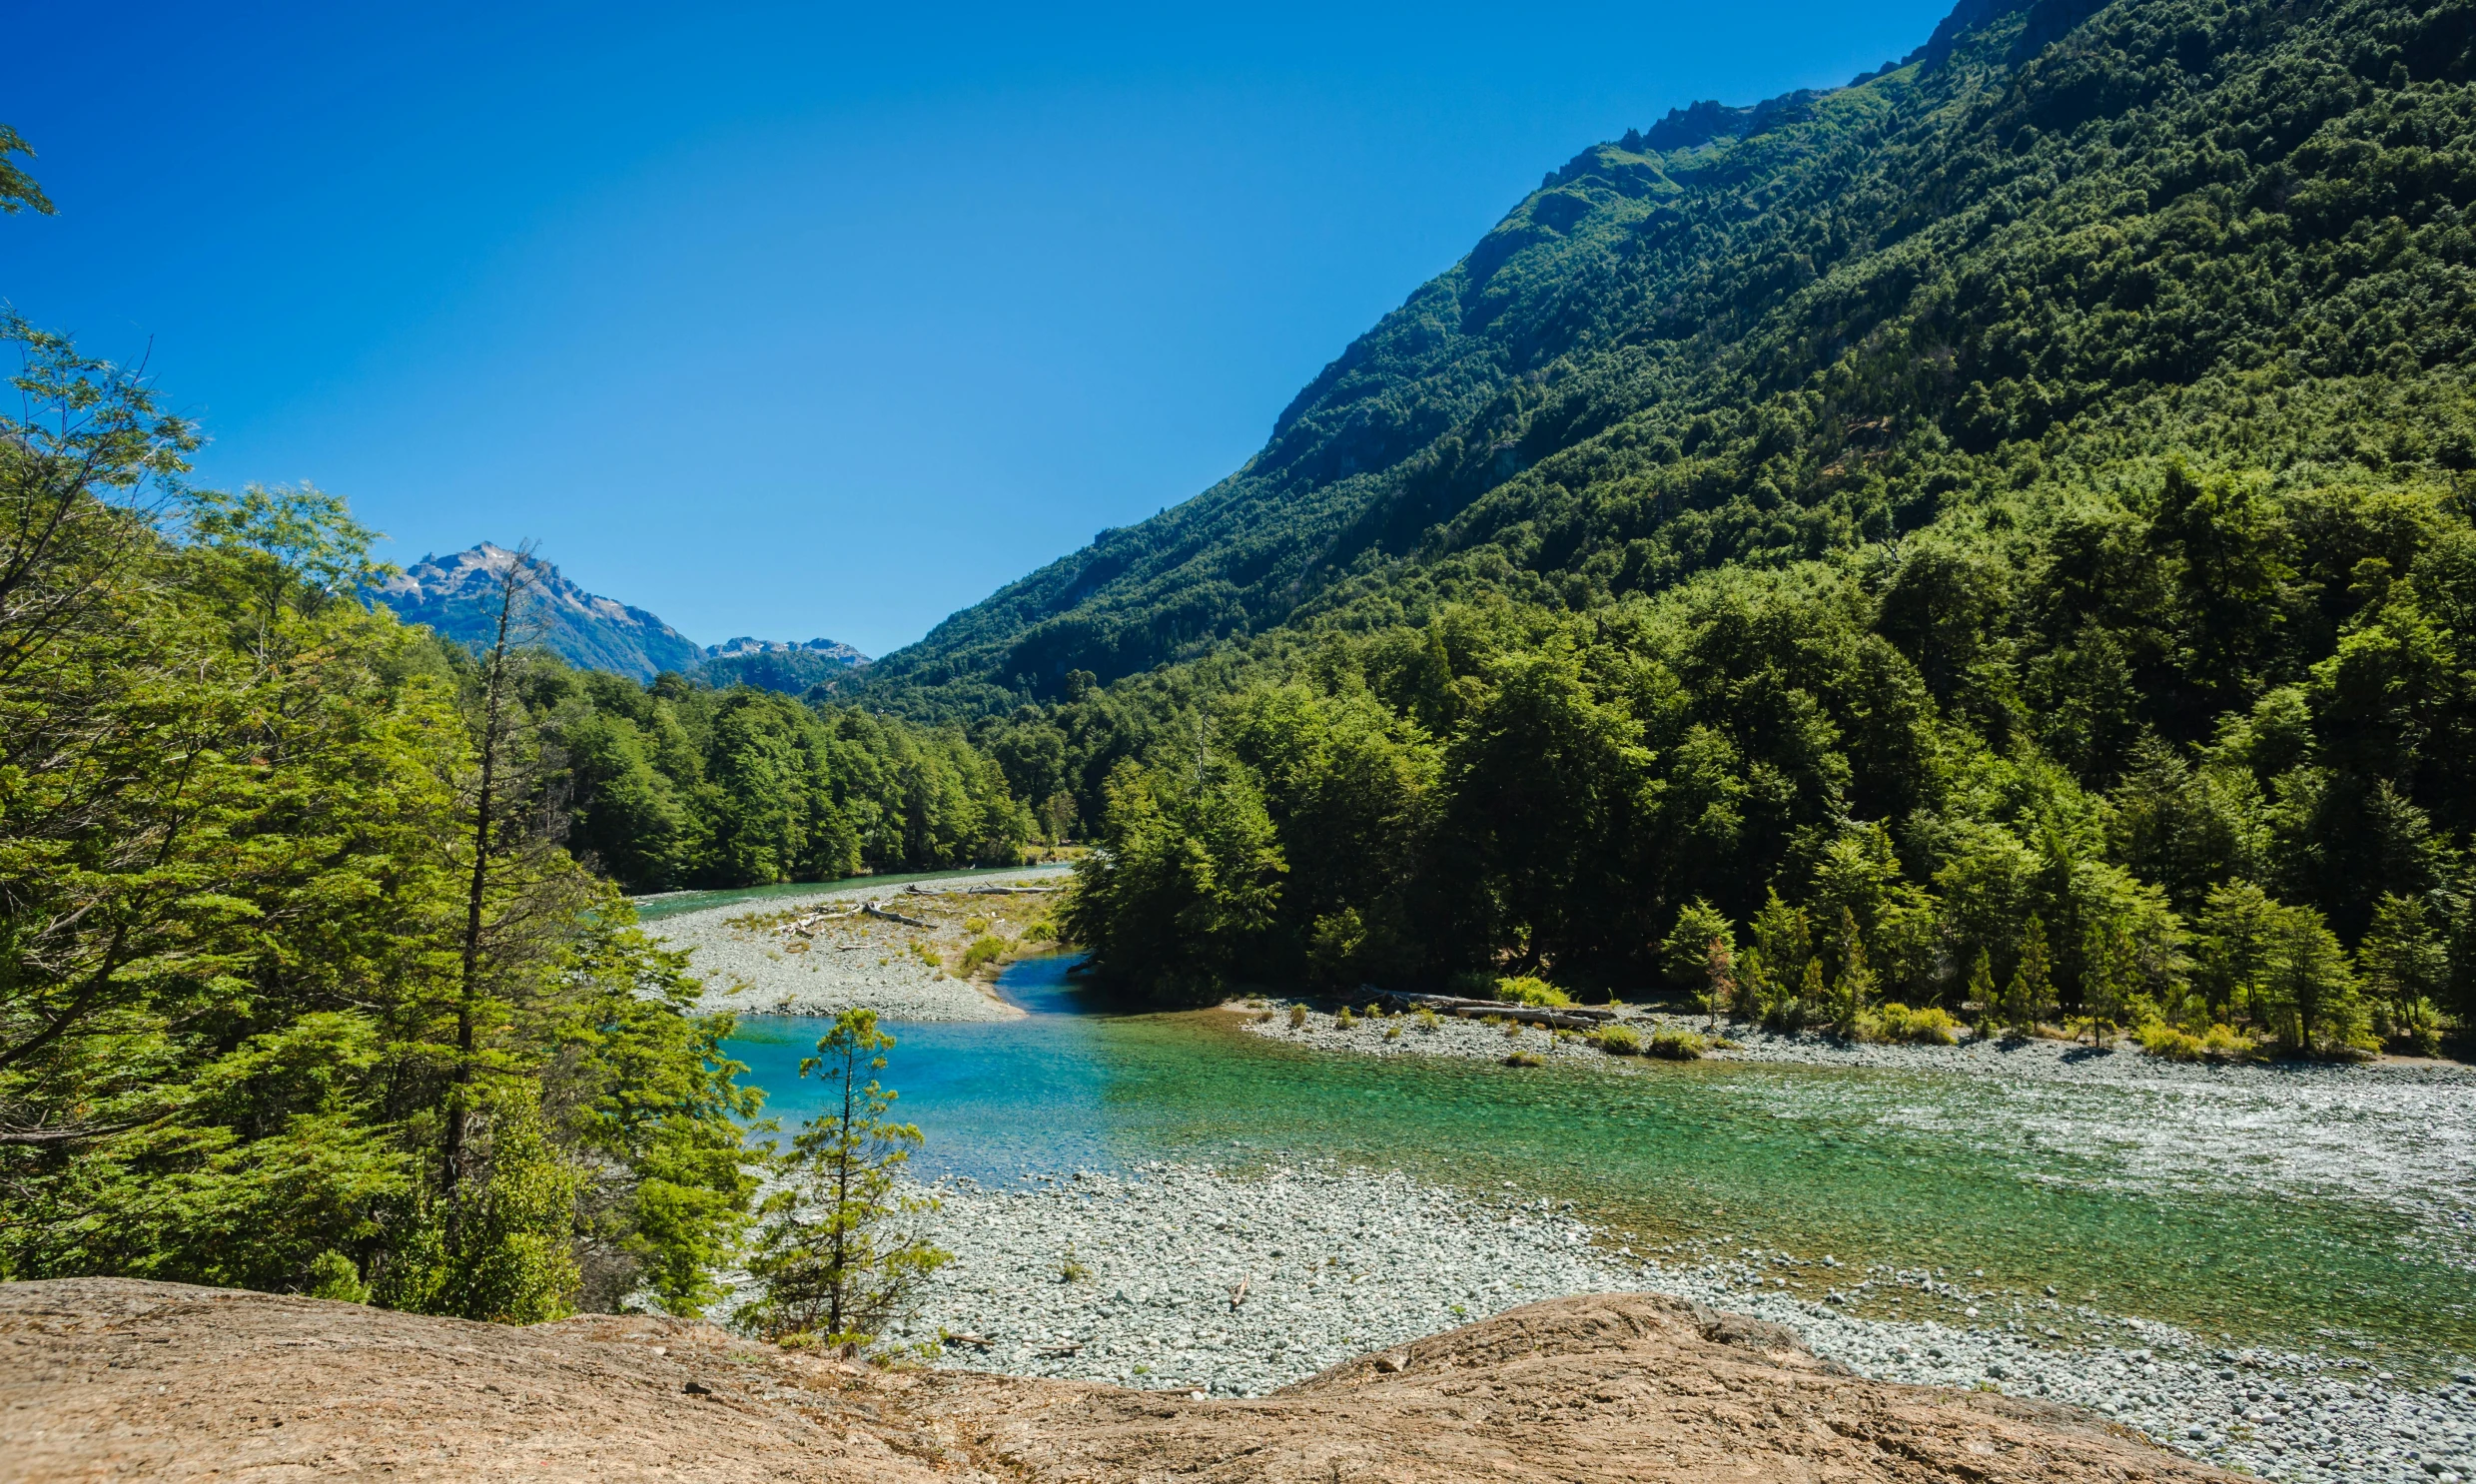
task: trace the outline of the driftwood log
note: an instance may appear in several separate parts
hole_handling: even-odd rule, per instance
[[[1390,1009],[1425,1009],[1462,1018],[1497,1016],[1527,1024],[1544,1025],[1554,1028],[1586,1031],[1599,1029],[1617,1020],[1619,1013],[1612,1008],[1579,1006],[1541,1007],[1508,1002],[1374,990],[1372,986],[1362,986]]]
[[[934,924],[886,909],[873,901],[864,905],[862,911],[868,916],[922,929],[932,929]]]

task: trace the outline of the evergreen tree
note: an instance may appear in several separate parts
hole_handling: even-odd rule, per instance
[[[1990,952],[1981,948],[1973,964],[1966,991],[1965,1009],[1973,1009],[1980,1019],[1981,1029],[2000,1023],[2001,1009],[1998,1002]]]
[[[2002,999],[2002,1016],[2009,1027],[2023,1034],[2033,1034],[2055,1014],[2056,999],[2049,960],[2044,923],[2037,915],[2031,916],[2015,971]]]
[[[2357,953],[2363,985],[2373,996],[2377,1032],[2402,1038],[2428,1056],[2439,1050],[2437,1003],[2447,987],[2449,958],[2439,935],[2428,923],[2424,904],[2418,899],[2386,894],[2376,906],[2372,923]]]
[[[777,1166],[779,1187],[763,1202],[761,1227],[748,1266],[759,1296],[741,1312],[739,1323],[769,1337],[805,1335],[854,1351],[873,1342],[910,1304],[922,1279],[952,1258],[915,1231],[910,1224],[936,1207],[933,1199],[904,1192],[898,1173],[922,1140],[917,1126],[887,1119],[896,1096],[875,1080],[895,1039],[880,1032],[872,1010],[846,1009],[801,1068],[801,1077],[817,1076],[829,1086],[825,1111],[806,1122]]]
[[[2365,1034],[2364,1015],[2357,993],[2357,983],[2344,953],[2321,914],[2310,907],[2282,908],[2270,932],[2261,994],[2268,1023],[2284,1047],[2304,1055],[2349,1054]]]

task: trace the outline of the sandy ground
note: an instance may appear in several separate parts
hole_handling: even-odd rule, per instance
[[[983,935],[1010,941],[1054,907],[1065,872],[1019,870],[888,887],[863,887],[733,904],[648,923],[647,932],[690,955],[690,968],[707,986],[700,1008],[745,1014],[831,1016],[856,1005],[874,1009],[887,1020],[945,1022],[1002,1020],[1021,1014],[998,997],[984,975],[966,977],[960,959],[968,944]],[[791,923],[820,910],[844,911],[868,902],[932,925],[925,929],[861,915],[840,917],[805,936],[788,930]],[[1052,888],[1044,896],[972,896],[972,888],[1004,885]],[[988,929],[976,933],[966,925],[984,919]]]
[[[681,1320],[597,1315],[524,1329],[399,1314],[322,1301],[115,1278],[0,1284],[0,1480],[401,1479],[963,1481],[1408,1484],[1468,1478],[1594,1484],[1623,1480],[1728,1481],[2199,1481],[2231,1478],[2149,1448],[2084,1413],[2006,1397],[1868,1382],[1816,1359],[1779,1327],[1651,1294],[1612,1294],[1547,1302],[1344,1363],[1270,1397],[1243,1400],[962,1372],[887,1372],[749,1342]]]

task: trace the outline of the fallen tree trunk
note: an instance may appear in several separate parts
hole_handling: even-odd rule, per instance
[[[922,929],[932,929],[934,924],[882,908],[877,904],[872,902],[864,905],[862,911],[868,916]]]
[[[1573,1029],[1587,1029],[1610,1023],[1620,1017],[1614,1008],[1582,1006],[1542,1007],[1509,1002],[1398,992],[1374,991],[1378,998],[1390,1007],[1422,1008],[1458,1016],[1499,1015],[1528,1022],[1543,1021]],[[1363,991],[1374,987],[1362,986]]]

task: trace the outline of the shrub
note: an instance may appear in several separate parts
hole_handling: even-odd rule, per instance
[[[1498,1001],[1536,1007],[1566,1007],[1574,1003],[1566,993],[1534,977],[1498,979],[1492,988],[1492,997]]]
[[[1397,1022],[1386,1026],[1384,1033],[1384,1039],[1388,1041],[1398,1040],[1403,1032],[1401,1027]]]
[[[1878,1038],[1885,1042],[1909,1044],[1951,1046],[1957,1044],[1960,1023],[1940,1006],[1914,1010],[1898,1002],[1883,1004],[1874,1015]]]
[[[372,1291],[363,1280],[357,1267],[349,1256],[332,1248],[320,1253],[309,1266],[305,1291],[311,1297],[356,1303],[369,1303]]]
[[[1352,1029],[1358,1020],[1350,1008],[1345,1005],[1339,1009],[1334,1018],[1335,1026],[1340,1029],[1345,1030]]]
[[[2253,1041],[2223,1024],[2212,1025],[2204,1032],[2197,1035],[2162,1021],[2152,1020],[2144,1023],[2133,1032],[2133,1038],[2145,1054],[2169,1061],[2222,1063],[2253,1056],[2258,1048]]]
[[[1045,919],[1031,924],[1022,935],[1024,942],[1050,942],[1055,940],[1057,935],[1055,925]]]
[[[1699,1034],[1683,1031],[1659,1031],[1651,1038],[1646,1053],[1652,1057],[1665,1060],[1685,1061],[1699,1059],[1708,1049],[1708,1044]]]
[[[1600,1030],[1593,1038],[1600,1050],[1613,1056],[1632,1056],[1641,1055],[1643,1048],[1640,1037],[1632,1028],[1621,1025],[1611,1025]]]
[[[1545,1059],[1538,1054],[1525,1051],[1515,1051],[1504,1058],[1504,1065],[1511,1067],[1539,1067],[1544,1065]]]
[[[963,926],[965,931],[972,934],[987,934],[991,925],[990,920],[984,917],[975,916],[966,920]]]
[[[964,953],[961,964],[962,972],[968,976],[983,966],[1003,957],[1007,947],[1001,940],[991,937],[982,937],[970,945]]]
[[[1288,1009],[1287,1020],[1289,1027],[1294,1030],[1302,1028],[1305,1024],[1307,1017],[1305,1006],[1293,1003]]]
[[[1440,1028],[1440,1021],[1432,1009],[1422,1008],[1417,1012],[1416,1023],[1422,1033],[1433,1034]]]

